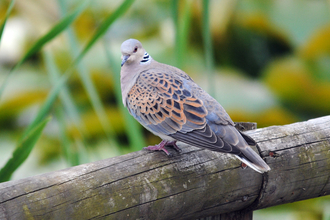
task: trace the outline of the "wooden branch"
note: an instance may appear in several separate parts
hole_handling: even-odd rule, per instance
[[[183,153],[172,151],[174,156],[169,158],[161,152],[140,151],[121,156],[24,179],[7,182],[0,184],[0,219],[162,219],[195,219],[245,209],[254,210],[285,203],[321,196],[328,195],[330,190],[330,116],[290,125],[269,127],[246,132],[257,141],[260,152],[272,169],[269,173],[262,175],[249,168],[244,170],[240,166],[240,162],[232,156],[182,145]]]

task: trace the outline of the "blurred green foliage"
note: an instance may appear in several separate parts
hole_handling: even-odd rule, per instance
[[[50,119],[46,119],[36,124],[32,129],[28,131],[22,140],[20,140],[17,147],[13,153],[13,156],[8,161],[5,165],[0,171],[0,182],[2,182],[9,181],[13,173],[26,159],[29,155],[40,136],[42,132],[42,131]]]
[[[155,60],[182,68],[199,84],[208,91],[224,106],[234,121],[253,121],[258,123],[258,127],[287,124],[330,114],[330,10],[329,1],[274,0],[270,1],[255,0],[241,1],[230,0],[214,1],[185,0],[157,1],[140,0],[114,1],[99,0],[93,1],[85,9],[83,1],[73,0],[15,0],[0,0],[0,19],[4,28],[0,49],[0,86],[5,85],[0,101],[0,168],[8,161],[20,139],[31,125],[34,129],[46,116],[51,115],[52,119],[46,126],[32,153],[13,175],[14,180],[20,178],[139,150],[143,146],[157,143],[159,139],[145,130],[131,118],[121,102],[119,75],[120,67],[120,43],[129,38],[136,38],[140,40],[148,52]],[[328,197],[293,204],[257,211],[255,219],[262,219],[266,212],[267,218],[280,210],[290,213],[283,219],[325,219],[330,216],[326,208],[330,209]],[[54,99],[48,106],[49,111],[44,111],[43,117],[36,121],[46,101],[52,94]],[[58,85],[61,79],[65,84],[59,88],[59,96],[50,90]],[[304,218],[298,215],[302,207],[317,207],[304,210]],[[48,35],[51,30],[57,30],[56,34]],[[10,13],[8,9],[12,3],[13,7]]]

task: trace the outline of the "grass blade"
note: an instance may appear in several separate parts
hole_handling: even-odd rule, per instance
[[[58,107],[55,112],[56,113],[56,117],[59,125],[61,145],[63,155],[66,160],[69,164],[71,166],[75,166],[80,164],[80,154],[76,148],[76,147],[70,140],[65,131],[66,131],[66,125],[65,119],[64,112],[62,108]]]
[[[85,141],[86,128],[84,123],[83,123],[81,118],[68,89],[64,84],[59,94],[60,100],[65,110],[68,114],[70,123],[74,125],[79,134],[77,138],[81,139],[85,146]],[[80,163],[80,153],[76,148],[76,147],[69,139],[66,133],[64,114],[62,109],[58,108],[56,110],[56,115],[59,123],[60,129],[60,135],[62,151],[64,157],[68,163],[72,166],[79,165]],[[60,74],[53,57],[50,51],[44,51],[44,55],[45,65],[50,78],[54,86],[60,78]]]
[[[179,40],[179,21],[178,17],[179,9],[178,11],[179,5],[179,1],[175,0],[172,0],[171,7],[172,14],[175,30],[175,40],[174,51],[175,63],[176,67],[180,68],[181,67],[180,56],[179,58],[180,53],[179,48],[180,41]]]
[[[116,60],[108,49],[105,43],[104,42],[104,46],[107,59],[113,74],[113,79],[115,83],[114,83],[116,99],[119,104],[120,102],[119,107],[121,112],[124,118],[126,132],[128,136],[130,147],[132,151],[136,151],[141,150],[145,145],[146,147],[145,142],[142,133],[141,128],[138,124],[136,120],[132,117],[121,103],[121,95],[120,78],[120,74],[116,74],[120,72],[120,60],[116,61]]]
[[[136,0],[125,0],[119,7],[116,11],[109,16],[102,22],[100,26],[88,42],[82,51],[75,60],[74,63],[78,63],[88,51],[95,43],[101,36],[103,36],[113,22],[125,13],[133,3]]]
[[[45,118],[56,99],[60,91],[70,75],[68,72],[67,74],[63,75],[57,82],[56,84],[50,92],[46,100],[40,109],[35,118],[30,124],[22,135],[21,140],[27,137],[31,130]]]
[[[83,137],[86,131],[85,125],[84,125],[76,107],[75,107],[73,99],[70,94],[68,89],[65,85],[61,90],[59,95],[61,102],[63,105],[70,118],[82,137]],[[43,56],[44,54],[45,65],[50,78],[53,85],[53,87],[60,78],[60,74],[53,57],[50,51],[44,51]]]
[[[80,61],[89,50],[96,42],[108,29],[112,23],[127,11],[134,1],[135,0],[126,0],[121,4],[115,12],[110,15],[104,20],[86,45],[76,58],[72,64],[72,66],[77,66],[80,77],[93,107],[107,136],[110,143],[114,142],[115,145],[119,146],[116,139],[114,138],[115,134],[114,129],[110,125],[106,112],[95,87],[93,84],[91,79],[86,68],[79,63]],[[75,40],[71,41],[74,51],[77,46],[75,46]],[[62,9],[64,4],[64,3],[60,1]],[[70,38],[74,38],[71,34]]]
[[[209,0],[203,0],[203,5],[202,20],[203,24],[202,28],[202,32],[204,47],[206,65],[208,80],[208,88],[210,95],[214,97],[215,95],[215,80],[214,65],[213,54],[212,39],[210,27],[209,22]]]
[[[50,120],[52,118],[47,118],[34,126],[33,129],[30,130],[22,141],[19,141],[19,142],[12,156],[0,171],[0,182],[8,181],[11,177],[14,172],[27,158],[34,147],[36,143],[40,137],[43,130],[46,125]]]
[[[15,0],[12,0],[10,3],[5,15],[5,17],[0,27],[0,42],[1,44],[1,40],[2,36],[5,26],[7,20],[11,12],[15,2]]]
[[[85,0],[83,3],[78,6],[78,8],[71,13],[65,17],[58,23],[47,33],[36,42],[28,51],[19,62],[15,65],[14,69],[18,66],[20,66],[24,61],[37,52],[47,43],[49,42],[73,23],[78,16],[82,13],[84,9],[88,6],[89,0]]]
[[[191,22],[191,15],[192,1],[183,1],[184,6],[182,15],[179,14],[179,7],[180,1],[173,0],[172,3],[172,14],[174,21],[176,30],[175,31],[175,49],[176,67],[181,68],[184,62],[185,52],[186,54],[187,48],[188,40],[190,24]]]
[[[112,144],[118,145],[117,141],[115,137],[115,132],[113,128],[110,124],[109,120],[102,102],[99,96],[91,78],[88,71],[87,67],[84,67],[83,64],[77,64],[77,67],[78,73],[80,77],[84,88],[87,92],[88,97],[92,105],[93,109],[94,109],[103,129],[110,143],[115,142]]]
[[[32,55],[39,51],[45,44],[49,42],[67,28],[83,11],[88,5],[88,4],[90,0],[86,0],[81,4],[80,4],[78,8],[71,13],[65,17],[59,22],[47,33],[36,42],[20,60],[9,72],[1,86],[0,91],[0,98],[12,72],[16,69],[25,61]]]

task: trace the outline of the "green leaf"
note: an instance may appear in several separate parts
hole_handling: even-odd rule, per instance
[[[86,128],[80,116],[77,108],[73,99],[70,94],[68,89],[64,84],[59,93],[59,97],[62,104],[64,108],[68,115],[69,122],[65,119],[63,110],[60,107],[56,108],[56,117],[58,122],[60,126],[60,135],[62,152],[69,165],[74,166],[80,164],[80,155],[79,155],[81,151],[76,150],[75,145],[70,141],[68,136],[66,133],[65,123],[70,123],[74,124],[76,128],[80,135],[80,136],[74,138],[82,138],[83,140],[86,133]],[[54,59],[50,51],[44,51],[43,56],[44,54],[45,65],[51,81],[54,86],[55,86],[61,76],[57,67]]]
[[[81,4],[80,4],[78,8],[71,13],[65,17],[58,23],[46,34],[37,41],[28,51],[19,62],[15,65],[14,69],[21,65],[24,61],[37,52],[47,43],[57,36],[69,27],[82,12],[87,7],[90,0],[86,0]]]
[[[40,137],[43,130],[46,125],[51,119],[50,117],[46,119],[37,124],[30,130],[22,141],[19,141],[19,142],[12,156],[7,162],[4,167],[0,170],[0,182],[9,181],[12,175],[17,169],[27,158],[34,147],[36,143]]]
[[[125,13],[135,0],[126,0],[119,6],[117,10],[106,18],[101,24],[94,34],[80,53],[76,58],[72,64],[72,66],[77,66],[78,72],[81,79],[84,87],[87,92],[90,101],[98,117],[102,127],[105,132],[110,143],[112,143],[118,146],[117,140],[113,137],[115,136],[114,130],[110,124],[106,114],[106,112],[102,103],[95,87],[93,84],[89,74],[88,73],[87,68],[82,65],[84,64],[79,64],[80,61],[89,50],[97,41],[101,36],[103,36],[113,22]],[[70,41],[74,51],[76,47],[72,40]],[[72,38],[74,36],[69,36]]]
[[[101,36],[103,36],[113,22],[125,13],[133,3],[135,1],[133,0],[127,0],[123,2],[116,11],[109,16],[102,22],[100,26],[91,38],[82,51],[79,55],[75,60],[74,63],[78,63],[89,50]]]
[[[9,77],[14,70],[16,69],[25,61],[31,56],[40,50],[45,44],[49,42],[63,31],[72,24],[75,19],[79,16],[88,5],[88,4],[90,0],[86,0],[81,4],[80,4],[78,8],[71,13],[65,17],[58,23],[46,34],[38,40],[37,41],[27,52],[21,59],[9,72],[1,86],[0,91],[0,99],[7,82],[8,84]]]
[[[189,30],[191,22],[191,14],[192,2],[194,1],[183,1],[184,7],[183,5],[183,10],[182,15],[179,11],[179,7],[180,1],[174,0],[172,2],[172,14],[175,25],[175,52],[174,56],[176,61],[176,67],[181,68],[184,62],[184,59],[187,48],[189,34]]]
[[[10,14],[15,2],[15,0],[12,0],[10,3],[10,4],[6,12],[5,18],[4,19],[0,27],[0,42],[1,44],[1,40],[2,36],[5,26],[7,20]]]
[[[56,114],[57,121],[59,125],[61,145],[63,155],[66,160],[69,164],[71,166],[75,166],[80,164],[80,154],[73,143],[72,142],[65,131],[66,131],[66,122],[63,109],[61,107],[57,107],[55,112]]]
[[[68,72],[59,79],[56,83],[56,84],[50,92],[46,100],[39,111],[36,117],[32,122],[27,128],[23,134],[21,138],[21,140],[27,137],[27,136],[30,132],[36,125],[40,123],[41,119],[42,121],[48,113],[50,109],[55,101],[60,91],[72,72]]]
[[[73,123],[79,132],[82,137],[83,137],[86,132],[86,128],[78,112],[78,110],[74,103],[75,103],[67,87],[65,86],[64,85],[59,94],[59,99],[60,97],[61,102],[69,116],[70,119]],[[47,72],[49,75],[51,83],[55,86],[57,81],[59,80],[61,76],[59,70],[56,65],[54,58],[51,52],[49,51],[44,51],[43,55]]]

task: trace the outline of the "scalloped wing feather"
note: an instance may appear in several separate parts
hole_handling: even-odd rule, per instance
[[[156,134],[160,132],[165,135],[169,135],[179,131],[188,132],[194,129],[199,129],[205,127],[206,121],[207,109],[203,106],[203,102],[192,95],[184,86],[180,78],[166,73],[159,73],[149,70],[141,73],[137,81],[128,94],[127,103],[129,110],[134,117],[136,117],[141,124]]]
[[[142,125],[155,134],[162,137],[167,136],[194,146],[203,147],[217,151],[234,153],[235,154],[239,153],[239,149],[234,149],[231,145],[222,140],[223,136],[222,133],[226,133],[224,129],[228,124],[233,125],[233,123],[228,115],[222,107],[210,96],[196,84],[191,80],[172,74],[162,71],[161,72],[154,69],[150,69],[141,72],[135,84],[128,94],[127,102],[127,106],[130,112]],[[227,138],[231,143],[235,143],[231,140],[237,138],[235,134],[233,138]],[[215,112],[208,112],[209,109]]]

